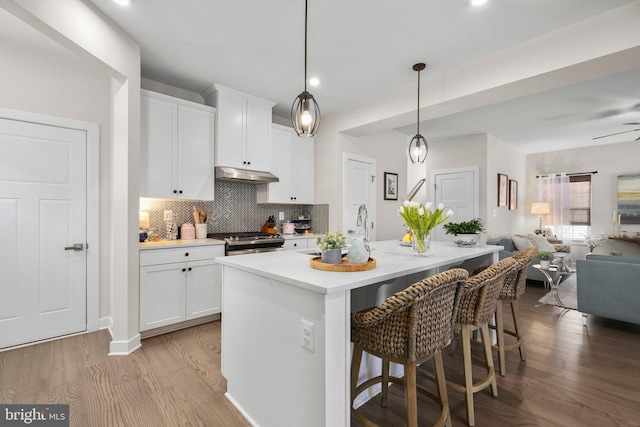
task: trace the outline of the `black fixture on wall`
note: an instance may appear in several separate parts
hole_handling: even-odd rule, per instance
[[[412,163],[423,163],[426,159],[428,151],[427,141],[420,133],[420,72],[426,68],[425,63],[418,63],[413,66],[413,70],[418,72],[418,87],[417,128],[417,132],[410,142],[408,152],[409,157]]]
[[[318,130],[320,122],[320,109],[312,94],[307,91],[307,19],[308,1],[305,0],[305,24],[304,47],[304,91],[297,96],[293,103],[291,110],[291,118],[293,126],[299,137],[313,137]]]

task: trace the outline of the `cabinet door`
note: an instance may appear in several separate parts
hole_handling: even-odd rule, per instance
[[[246,168],[245,151],[245,144],[246,100],[243,96],[233,93],[218,91],[216,93],[217,119],[216,156],[215,160],[217,166],[229,166],[241,168]]]
[[[255,99],[249,98],[246,105],[246,159],[247,163],[246,167],[249,169],[263,171],[271,171],[271,137],[272,115],[272,105]]]
[[[180,105],[178,109],[179,126],[178,141],[178,181],[179,197],[185,199],[214,200],[214,182],[215,178],[214,165],[214,114],[210,111]]]
[[[292,184],[292,193],[295,198],[295,203],[304,204],[314,204],[314,186],[315,182],[314,171],[315,158],[314,149],[314,138],[302,138],[294,136],[291,150],[293,155],[292,169],[293,167],[291,186]]]
[[[185,295],[186,273],[186,263],[174,263],[163,265],[157,265],[140,268],[140,331],[147,330],[168,325],[185,320]]]
[[[187,262],[186,310],[186,319],[191,319],[221,312],[221,265],[214,260]]]
[[[141,172],[140,181],[140,196],[144,197],[165,198],[175,198],[173,191],[177,189],[177,173],[176,166],[178,133],[177,126],[177,104],[145,96],[141,96],[141,142],[140,165]]]
[[[279,182],[272,183],[268,184],[268,203],[292,203],[291,183],[292,177],[292,155],[291,151],[292,133],[285,130],[282,130],[274,127],[271,132],[272,134],[272,161],[271,163],[272,173],[279,178]]]

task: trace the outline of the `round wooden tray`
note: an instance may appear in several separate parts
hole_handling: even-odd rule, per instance
[[[325,263],[321,261],[321,257],[315,257],[310,260],[310,265],[312,268],[326,271],[345,272],[354,272],[370,270],[376,268],[376,260],[370,257],[366,264],[353,264],[349,263],[347,256],[343,256],[341,264],[333,264]]]

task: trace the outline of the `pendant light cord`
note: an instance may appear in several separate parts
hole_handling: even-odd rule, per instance
[[[305,92],[307,92],[307,22],[307,18],[308,0],[305,0],[305,27],[304,48],[304,82]]]
[[[418,82],[417,107],[418,105],[417,112],[417,133],[419,136],[420,132],[419,130],[420,116],[420,70],[418,70]]]

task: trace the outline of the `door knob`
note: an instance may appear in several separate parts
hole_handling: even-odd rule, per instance
[[[84,246],[82,243],[77,243],[72,246],[68,246],[63,249],[66,250],[70,250],[79,251],[83,250]]]

